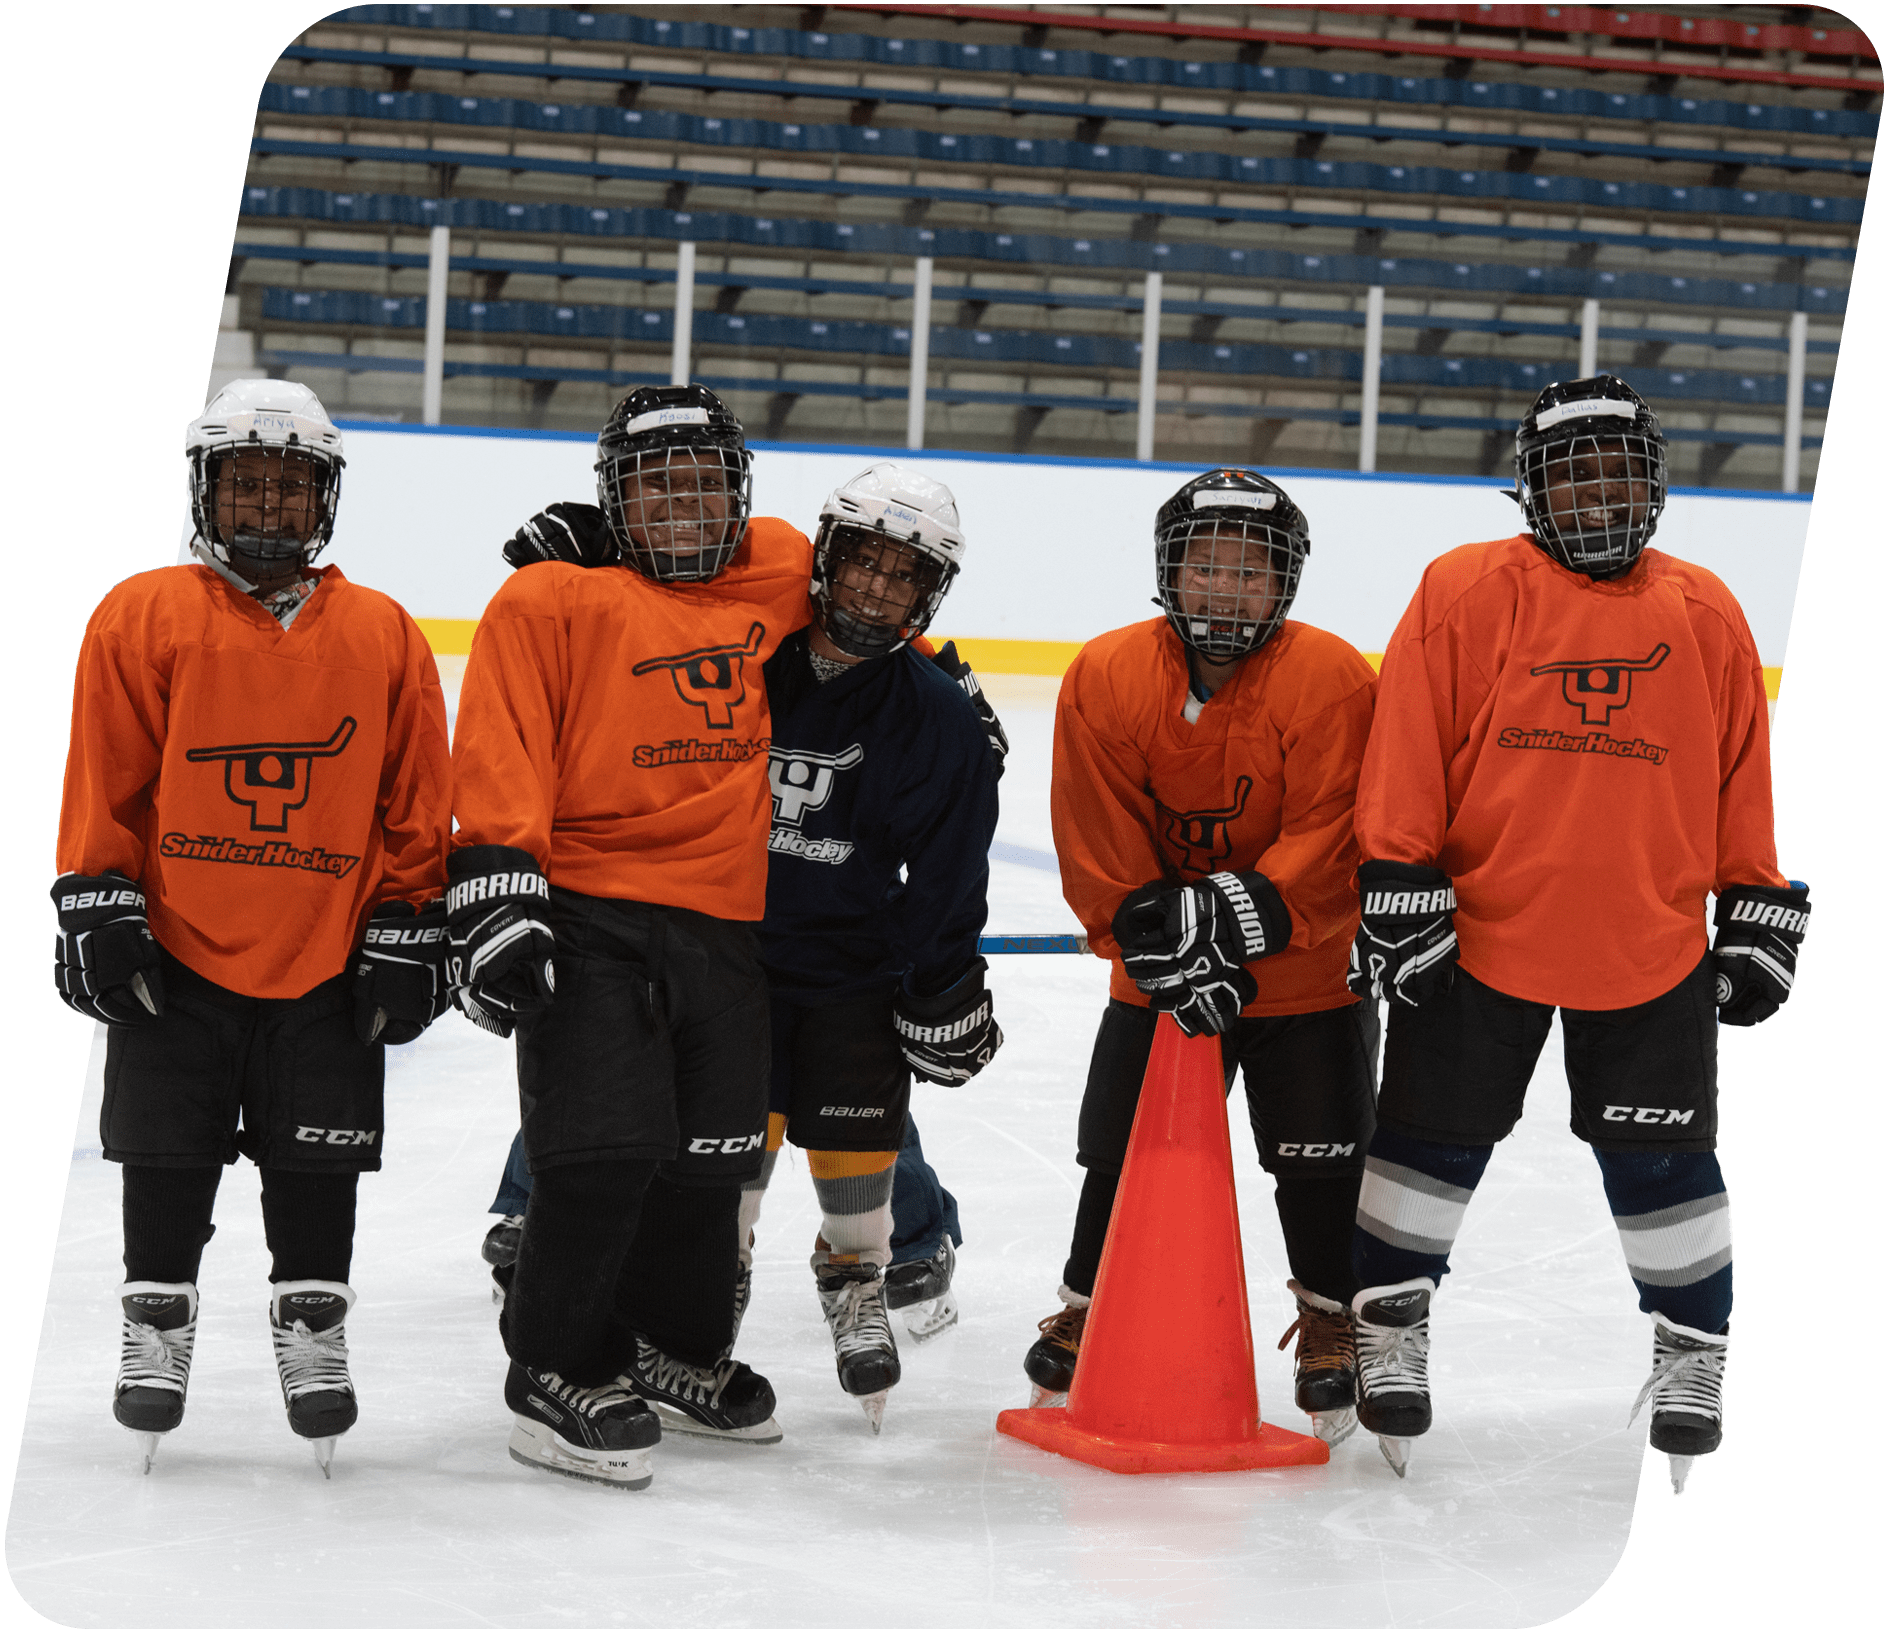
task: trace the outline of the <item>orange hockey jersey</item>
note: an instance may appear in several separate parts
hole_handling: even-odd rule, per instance
[[[58,872],[96,875],[113,869],[143,883],[152,932],[163,947],[195,972],[232,991],[263,998],[296,998],[345,969],[373,907],[398,897],[418,904],[442,892],[451,804],[445,709],[432,654],[420,631],[397,603],[328,567],[288,628],[209,568],[194,564],[140,574],[113,588],[90,620],[79,658],[57,854]]]
[[[771,722],[760,668],[785,636],[808,621],[812,547],[804,535],[778,519],[755,518],[731,565],[711,582],[659,585],[625,565],[586,569],[551,561],[513,572],[488,605],[476,630],[461,691],[454,749],[456,845],[501,844],[529,851],[555,885],[590,895],[684,907],[725,919],[758,921],[764,914],[771,803],[767,774]]]
[[[1188,720],[1189,674],[1183,645],[1163,618],[1100,635],[1081,650],[1062,681],[1055,722],[1050,814],[1066,899],[1085,927],[1092,950],[1112,960],[1111,995],[1138,1005],[1148,1002],[1124,971],[1109,925],[1124,896],[1154,879],[1190,882],[1217,871],[1262,872],[1277,889],[1292,917],[1289,946],[1249,966],[1260,990],[1244,1015],[1302,1014],[1352,1004],[1345,975],[1358,916],[1353,808],[1358,768],[1370,728],[1375,679],[1360,655],[1336,635],[1290,621]]]
[[[1364,858],[1437,865],[1455,881],[1461,965],[1479,980],[1516,998],[1583,1009],[1616,1009],[1643,1003],[1676,986],[1706,951],[1705,894],[1733,882],[1781,887],[1773,841],[1766,698],[1756,646],[1733,594],[1709,571],[1649,549],[1621,579],[1599,583],[1556,564],[1525,535],[1458,548],[1431,563],[1385,654],[1378,708],[1358,797],[1358,838]]]

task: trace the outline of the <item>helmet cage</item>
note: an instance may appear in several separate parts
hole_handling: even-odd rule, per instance
[[[958,571],[958,564],[912,539],[904,539],[881,527],[824,516],[814,546],[812,596],[815,620],[822,633],[841,651],[861,660],[877,657],[903,646],[928,628]],[[892,592],[894,584],[910,586],[910,602]]]
[[[245,439],[189,449],[192,520],[197,533],[219,559],[240,572],[243,558],[258,565],[310,564],[329,543],[334,527],[343,461],[339,454],[303,443],[292,431],[285,441],[265,441],[253,428]],[[225,483],[259,481],[263,486],[253,508],[261,520],[224,529],[217,518]],[[248,456],[249,475],[236,478],[228,468]],[[300,483],[307,500],[299,504],[289,485]],[[259,480],[254,474],[253,459],[259,455],[263,462]],[[306,529],[296,526],[307,518]]]
[[[1182,643],[1213,662],[1229,662],[1259,650],[1277,633],[1289,613],[1310,545],[1304,516],[1283,491],[1263,477],[1247,472],[1225,472],[1194,479],[1162,507],[1156,522],[1157,600]],[[1184,565],[1191,543],[1202,534],[1211,534],[1213,582],[1204,611],[1190,612],[1183,602]],[[1227,590],[1222,574],[1229,568],[1239,572],[1239,589]]]
[[[743,542],[752,504],[752,462],[739,421],[713,391],[698,385],[638,388],[619,402],[599,438],[595,468],[599,502],[626,563],[657,582],[705,582],[728,567]]]
[[[1600,578],[1612,577],[1633,565],[1654,533],[1667,496],[1667,471],[1663,438],[1632,429],[1623,421],[1619,430],[1589,431],[1556,441],[1517,447],[1517,480],[1520,503],[1534,539],[1551,557],[1573,571]]]

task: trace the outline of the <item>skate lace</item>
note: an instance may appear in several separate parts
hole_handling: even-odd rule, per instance
[[[1354,1365],[1355,1351],[1354,1331],[1348,1315],[1325,1312],[1317,1308],[1301,1304],[1296,1318],[1279,1340],[1277,1349],[1283,1350],[1294,1335],[1299,1335],[1295,1357],[1296,1368],[1302,1372],[1351,1369]]]
[[[1427,1320],[1409,1327],[1397,1327],[1359,1322],[1356,1327],[1356,1349],[1361,1382],[1372,1393],[1402,1390],[1427,1391],[1428,1334]]]
[[[719,1408],[722,1394],[740,1364],[726,1357],[713,1367],[694,1365],[670,1356],[639,1340],[637,1370],[652,1389],[672,1398],[691,1402],[706,1408]]]
[[[1650,1399],[1654,1415],[1677,1413],[1695,1414],[1718,1422],[1722,1417],[1722,1386],[1727,1350],[1722,1343],[1709,1349],[1683,1349],[1670,1343],[1656,1332],[1654,1366],[1629,1412],[1630,1425]]]
[[[553,1372],[536,1375],[537,1384],[561,1403],[588,1418],[594,1419],[606,1409],[626,1402],[640,1400],[630,1385],[621,1376],[603,1385],[592,1387],[576,1386]]]
[[[342,1323],[321,1331],[314,1331],[299,1317],[290,1324],[273,1326],[274,1351],[286,1400],[321,1391],[353,1392],[347,1368],[348,1353]]]
[[[1065,1306],[1061,1311],[1038,1322],[1039,1333],[1049,1342],[1062,1347],[1073,1353],[1078,1353],[1088,1311],[1087,1307]]]
[[[827,1312],[837,1356],[841,1358],[864,1352],[894,1350],[894,1343],[879,1281],[849,1281],[838,1293],[835,1305]]]
[[[125,1318],[122,1322],[121,1355],[117,1387],[143,1386],[167,1388],[182,1392],[186,1389],[194,1344],[195,1318],[178,1328],[163,1330]]]

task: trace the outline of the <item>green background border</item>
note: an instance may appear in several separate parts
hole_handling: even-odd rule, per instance
[[[248,0],[244,6],[141,6],[112,2],[9,12],[8,176],[8,492],[4,645],[11,792],[4,808],[4,970],[11,1322],[0,1328],[0,1461],[14,1469],[90,1034],[54,997],[46,966],[54,920],[47,899],[73,661],[86,614],[117,579],[173,558],[181,498],[178,433],[200,408],[258,89],[284,43],[333,8],[300,0]],[[1866,382],[1889,380],[1889,323],[1874,300],[1852,298],[1773,744],[1782,865],[1815,884],[1818,910],[1795,1001],[1779,1021],[1723,1039],[1724,1158],[1738,1220],[1738,1353],[1730,1374],[1727,1447],[1698,1468],[1683,1502],[1669,1499],[1662,1458],[1645,1460],[1631,1543],[1609,1585],[1563,1623],[1573,1628],[1667,1626],[1688,1618],[1829,1622],[1860,1584],[1880,1527],[1881,1296],[1863,1274],[1863,1243],[1884,1233],[1862,1217],[1881,1140],[1880,1008],[1865,929],[1883,914],[1883,613],[1889,536],[1879,484],[1881,412]],[[1856,289],[1889,294],[1880,261],[1881,205],[1867,215]],[[1845,13],[1881,41],[1889,0],[1864,0]],[[0,1593],[0,1619],[46,1626],[8,1584]],[[127,1607],[127,1622],[146,1622],[150,1607]]]

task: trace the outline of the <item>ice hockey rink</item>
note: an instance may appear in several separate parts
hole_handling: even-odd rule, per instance
[[[330,1482],[285,1424],[270,1352],[255,1170],[228,1170],[200,1280],[204,1300],[188,1415],[146,1476],[109,1408],[117,1345],[118,1173],[98,1157],[96,1076],[82,1109],[7,1533],[7,1561],[20,1595],[45,1616],[71,1626],[1248,1626],[1529,1626],[1573,1609],[1605,1582],[1625,1544],[1640,1479],[1645,1426],[1626,1425],[1651,1350],[1589,1154],[1567,1133],[1565,1088],[1551,1040],[1522,1128],[1499,1149],[1468,1218],[1433,1325],[1437,1422],[1400,1483],[1362,1432],[1321,1469],[1129,1478],[1074,1464],[996,1434],[996,1413],[1028,1401],[1020,1358],[1055,1299],[1080,1173],[1073,1161],[1075,1111],[1107,976],[1099,960],[1027,955],[992,962],[1004,1052],[968,1089],[918,1086],[915,1107],[928,1154],[961,1204],[960,1326],[921,1346],[908,1342],[879,1440],[840,1389],[806,1261],[818,1220],[804,1162],[789,1148],[761,1217],[754,1296],[738,1350],[774,1383],[785,1440],[767,1449],[665,1439],[650,1490],[622,1494],[524,1469],[507,1458],[504,1364],[478,1243],[517,1111],[510,1048],[452,1015],[389,1058],[387,1168],[362,1184],[350,1340],[362,1419],[339,1443]],[[1052,682],[996,680],[993,689],[1013,740],[991,886],[993,931],[1074,930],[1054,872],[1047,804]],[[1302,1431],[1278,1337],[1292,1320],[1281,1238],[1236,1094],[1233,1135],[1263,1416]]]

